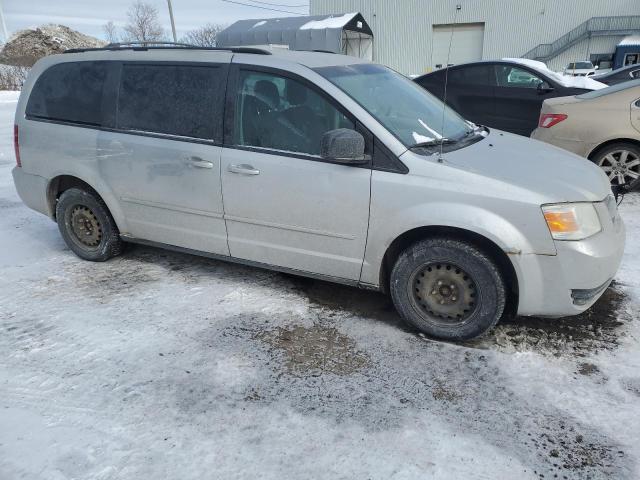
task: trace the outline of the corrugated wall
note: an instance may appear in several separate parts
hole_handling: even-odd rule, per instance
[[[373,30],[375,37],[374,55],[375,61],[385,64],[405,74],[419,74],[429,70],[431,66],[431,46],[432,26],[440,24],[485,22],[485,32],[483,58],[489,59],[523,55],[528,50],[541,43],[550,43],[593,16],[640,15],[640,0],[404,0],[311,0],[310,11],[311,15],[332,13],[361,12]],[[552,68],[559,69],[571,60],[585,58],[587,43],[577,45],[549,63]],[[615,42],[612,38],[593,37],[592,42]],[[568,56],[575,50],[581,54],[576,58]],[[456,7],[459,3],[463,7],[456,17]]]

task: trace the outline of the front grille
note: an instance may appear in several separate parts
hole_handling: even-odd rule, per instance
[[[595,288],[591,289],[571,289],[571,295],[574,304],[580,306],[584,305],[588,303],[594,298],[600,295],[611,283],[612,279],[609,279],[601,285]]]

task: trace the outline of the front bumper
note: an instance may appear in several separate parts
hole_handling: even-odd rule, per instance
[[[603,231],[587,239],[580,241],[556,241],[557,255],[515,255],[511,257],[519,279],[519,297],[518,314],[528,316],[542,316],[557,317],[579,314],[594,304],[606,289],[617,272],[624,252],[625,236],[625,226],[618,214],[613,222],[607,215],[606,208],[602,205],[598,212],[603,222]]]

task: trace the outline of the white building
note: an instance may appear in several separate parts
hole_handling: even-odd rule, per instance
[[[586,60],[601,61],[605,68],[619,41],[627,35],[640,32],[640,0],[310,0],[311,15],[354,12],[361,12],[374,33],[374,61],[385,64],[405,74],[422,74],[449,63],[454,64],[483,59],[495,59],[507,57],[527,57],[545,61],[552,69],[561,70],[569,61]]]

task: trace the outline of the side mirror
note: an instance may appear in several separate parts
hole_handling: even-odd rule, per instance
[[[538,82],[537,90],[539,94],[545,94],[553,91],[554,89],[548,82],[544,81],[543,81],[539,83]]]
[[[363,136],[354,130],[343,128],[328,131],[321,137],[321,157],[325,159],[347,164],[361,164],[366,162],[365,151],[365,141]]]
[[[599,68],[599,66],[597,65],[593,67],[595,68],[593,69],[598,70]]]

